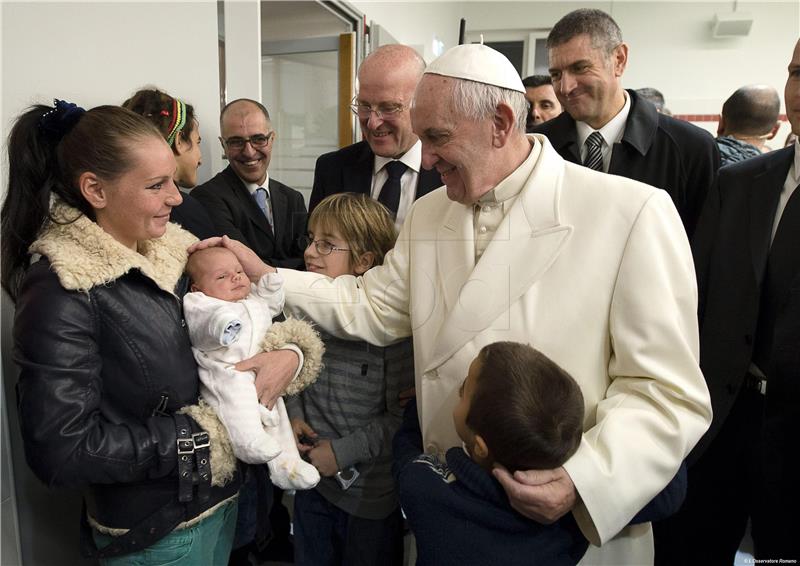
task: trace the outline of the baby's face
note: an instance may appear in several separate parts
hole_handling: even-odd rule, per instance
[[[196,258],[192,288],[192,291],[200,291],[209,296],[227,301],[236,301],[246,298],[250,291],[250,282],[241,265],[233,253],[223,248],[210,248],[197,253],[203,253],[201,257]]]

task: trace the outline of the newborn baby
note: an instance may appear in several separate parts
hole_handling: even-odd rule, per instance
[[[202,396],[215,410],[228,431],[235,455],[240,459],[251,464],[267,463],[273,483],[283,489],[308,489],[316,485],[320,478],[318,470],[300,458],[282,397],[278,399],[274,409],[269,410],[259,403],[253,373],[236,371],[233,365],[264,350],[263,341],[296,351],[303,362],[303,352],[290,342],[301,342],[313,336],[317,343],[311,348],[313,356],[321,358],[321,342],[307,323],[295,320],[272,324],[272,319],[282,311],[284,302],[281,276],[276,273],[265,274],[256,284],[251,284],[236,256],[224,247],[214,247],[196,251],[189,256],[186,269],[191,281],[190,292],[184,296],[184,312],[195,358],[199,366]],[[291,330],[302,324],[308,330],[298,333]],[[301,363],[298,372],[307,364]]]

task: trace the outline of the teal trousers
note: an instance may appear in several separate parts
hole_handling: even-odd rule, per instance
[[[100,560],[101,566],[226,566],[230,555],[235,530],[238,506],[238,500],[234,499],[223,504],[211,515],[191,527],[174,531],[148,548],[127,555]],[[94,531],[93,535],[97,547],[101,549],[112,541],[114,537]]]

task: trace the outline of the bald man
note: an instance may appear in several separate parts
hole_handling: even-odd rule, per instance
[[[719,122],[717,144],[720,152],[721,166],[723,166],[757,156],[764,152],[766,141],[774,138],[780,126],[778,119],[780,108],[780,98],[776,89],[767,85],[748,85],[739,88],[724,102]]]
[[[301,268],[303,264],[303,249],[300,245],[300,239],[305,233],[307,214],[303,194],[269,177],[268,169],[276,135],[266,108],[258,102],[250,99],[238,99],[226,105],[220,116],[221,142],[229,166],[210,180],[194,189],[192,193],[206,208],[218,232],[245,243],[264,260],[284,267]]]
[[[419,139],[412,129],[409,109],[415,89],[425,69],[425,62],[412,48],[402,45],[386,45],[377,49],[364,60],[358,71],[358,91],[351,108],[358,118],[365,140],[336,151],[319,156],[316,164],[313,188],[309,204],[309,212],[325,197],[342,192],[353,192],[367,194],[381,202],[395,215],[396,227],[401,226],[414,200],[440,186],[442,180],[436,171],[423,169],[421,165],[422,154]]]

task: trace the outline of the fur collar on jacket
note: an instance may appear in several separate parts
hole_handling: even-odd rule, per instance
[[[137,269],[164,290],[172,294],[183,272],[187,258],[187,247],[198,240],[192,235],[175,224],[168,224],[166,232],[162,237],[141,242],[137,253],[124,246],[79,211],[57,200],[51,205],[51,216],[55,221],[48,221],[29,250],[47,257],[62,286],[67,290],[87,291],[93,287],[110,283],[133,269]]]

